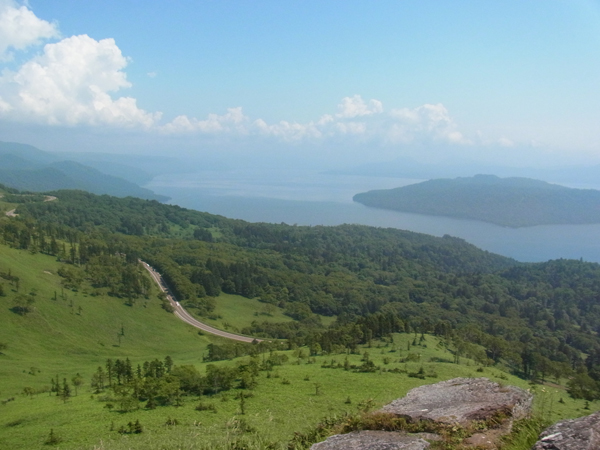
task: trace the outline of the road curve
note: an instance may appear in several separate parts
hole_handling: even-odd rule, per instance
[[[12,210],[6,212],[5,215],[9,217],[15,217],[18,215],[16,214],[15,213],[16,209],[12,209]],[[4,196],[4,194],[0,194],[0,198],[3,198]]]
[[[16,209],[16,208],[6,212],[6,216],[11,217],[16,217],[19,215],[15,213]],[[57,197],[53,196],[46,195],[44,200],[42,201],[47,202],[57,200]],[[3,194],[0,194],[0,198],[4,196]]]
[[[164,281],[161,275],[147,263],[141,260],[139,260],[142,265],[150,274],[152,278],[163,292],[165,293],[171,305],[174,309],[174,314],[183,321],[205,332],[226,338],[242,342],[252,343],[253,342],[261,342],[262,339],[239,335],[227,332],[210,326],[199,321],[190,315],[176,300],[173,294]]]

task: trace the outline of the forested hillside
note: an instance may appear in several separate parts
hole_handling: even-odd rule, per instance
[[[483,221],[510,227],[520,227],[549,224],[579,224],[600,223],[600,191],[589,189],[573,189],[536,180],[524,178],[501,178],[491,175],[477,175],[473,177],[450,179],[436,179],[389,190],[375,190],[355,195],[353,200],[366,206],[414,213],[444,216]]]
[[[131,196],[147,199],[167,200],[167,197],[155,194],[151,191],[121,177],[104,173],[92,167],[70,160],[63,160],[55,154],[45,152],[29,145],[0,141],[0,183],[22,190],[33,191],[44,191],[60,189],[79,189],[100,194],[108,194],[122,197]]]
[[[590,397],[600,396],[598,388],[600,356],[600,265],[578,261],[561,260],[540,264],[524,264],[480,250],[462,240],[450,237],[439,238],[397,230],[348,225],[333,227],[307,227],[248,223],[149,201],[116,198],[69,191],[57,191],[58,201],[19,204],[19,217],[2,223],[2,238],[12,246],[51,254],[72,264],[63,276],[74,283],[87,278],[97,287],[125,297],[136,295],[136,289],[143,289],[127,265],[135,265],[140,257],[160,270],[180,300],[199,315],[211,314],[219,292],[237,294],[279,306],[296,321],[276,323],[256,319],[243,333],[287,339],[297,345],[317,345],[325,351],[356,346],[393,332],[433,333],[445,339],[458,357],[466,354],[487,365],[504,363],[521,376],[534,379],[554,374],[555,378],[576,373],[575,383],[592,385]],[[317,316],[335,316],[335,321],[326,328]],[[59,240],[71,244],[61,246],[54,244]],[[573,386],[573,395],[584,395]]]

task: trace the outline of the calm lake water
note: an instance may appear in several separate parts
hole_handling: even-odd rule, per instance
[[[541,226],[513,229],[475,221],[397,212],[371,208],[352,202],[352,195],[369,190],[393,188],[421,181],[393,178],[332,175],[302,171],[274,171],[214,172],[207,171],[191,174],[161,175],[144,187],[173,198],[170,202],[188,208],[254,222],[264,222],[306,225],[337,225],[347,223],[396,228],[440,236],[447,234],[461,238],[483,249],[520,260],[534,262],[562,258],[582,259],[588,261],[600,262],[600,224],[590,225],[559,225]]]

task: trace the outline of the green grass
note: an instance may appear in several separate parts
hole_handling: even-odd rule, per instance
[[[242,296],[222,293],[216,299],[216,309],[207,316],[196,316],[201,320],[206,323],[217,328],[233,332],[239,332],[245,327],[250,326],[253,321],[274,323],[279,322],[289,322],[295,320],[284,314],[284,310],[277,306],[261,302],[257,299],[250,299]],[[326,326],[332,323],[336,318],[318,315],[323,325]],[[191,308],[188,310],[193,314],[195,309]]]
[[[16,208],[16,205],[11,203],[5,202],[1,196],[0,198],[0,213],[3,215],[8,211],[13,209]],[[0,195],[2,195],[2,193],[0,190]]]
[[[200,357],[209,341],[190,327],[182,326],[178,319],[162,310],[155,291],[150,294],[148,299],[138,299],[133,307],[125,305],[122,299],[105,296],[91,296],[85,288],[79,291],[63,290],[57,271],[59,264],[54,258],[44,255],[30,255],[24,252],[1,246],[0,261],[0,271],[11,269],[12,274],[20,277],[19,292],[5,280],[0,279],[8,295],[0,298],[0,307],[3,312],[0,342],[6,342],[9,346],[3,361],[9,361],[16,357],[22,364],[60,368],[66,361],[99,363],[109,356],[122,357],[132,356],[147,357],[173,352],[188,360]],[[35,311],[23,317],[10,311],[14,297],[19,293],[28,295],[32,291],[36,292]],[[117,336],[124,330],[124,337]]]
[[[286,352],[290,360],[269,374],[261,371],[253,397],[246,399],[246,414],[241,415],[239,401],[234,398],[237,390],[202,399],[214,404],[218,412],[194,410],[199,398],[188,398],[182,407],[160,407],[151,411],[141,409],[127,413],[110,411],[92,394],[89,384],[91,374],[109,358],[130,358],[134,366],[146,360],[171,356],[176,364],[194,364],[203,372],[205,365],[201,361],[208,342],[218,342],[217,338],[198,334],[196,330],[160,308],[155,291],[145,300],[138,300],[133,307],[125,306],[122,299],[90,295],[86,290],[62,292],[56,258],[38,254],[34,255],[0,245],[0,272],[9,269],[20,278],[19,294],[36,293],[35,311],[23,317],[11,311],[16,290],[8,281],[0,279],[7,295],[0,298],[0,342],[8,344],[0,358],[0,400],[15,399],[0,405],[0,447],[14,450],[44,448],[108,450],[182,448],[191,449],[224,448],[232,442],[246,440],[249,448],[266,448],[268,443],[274,443],[273,448],[284,448],[295,432],[309,430],[324,417],[340,416],[357,410],[359,403],[370,399],[375,409],[403,395],[413,387],[460,376],[484,376],[503,383],[531,389],[527,382],[505,373],[499,368],[480,368],[471,361],[463,358],[462,364],[451,364],[452,355],[439,346],[436,337],[428,336],[423,346],[406,348],[413,339],[413,335],[395,335],[393,343],[374,343],[372,348],[362,348],[381,369],[373,373],[357,373],[338,368],[321,368],[323,364],[339,363],[362,364],[362,355],[331,355],[306,358],[306,349]],[[571,400],[563,389],[536,385],[536,409],[551,421],[588,414],[598,407],[594,402],[589,411],[584,410],[584,402]],[[264,303],[235,296],[222,295],[218,300],[217,313],[233,326],[241,327],[264,307]],[[49,386],[51,377],[70,379],[79,372],[86,382],[77,395],[65,403],[47,393],[28,398],[21,394],[25,386],[40,389]],[[138,419],[145,428],[141,435],[120,436],[116,429]],[[424,380],[408,377],[406,373],[391,373],[393,367],[414,373],[421,367],[437,375]],[[44,446],[51,428],[64,440],[58,446]],[[277,309],[271,317],[258,315],[260,320],[291,320]],[[419,355],[417,362],[399,362],[410,353]],[[177,419],[180,425],[166,426],[167,419]],[[240,361],[226,361],[215,364],[236,364]],[[118,340],[122,328],[125,334]]]
[[[238,332],[245,327],[250,326],[252,321],[267,322],[286,322],[294,320],[283,314],[283,310],[277,306],[264,304],[256,299],[249,299],[241,296],[222,293],[216,300],[216,307],[209,317],[202,317],[201,320],[212,326],[234,332]]]

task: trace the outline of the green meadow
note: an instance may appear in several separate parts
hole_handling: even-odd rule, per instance
[[[221,293],[216,300],[216,306],[213,312],[206,317],[197,317],[202,321],[212,326],[234,332],[239,332],[245,327],[251,326],[252,321],[277,323],[280,322],[292,322],[292,318],[284,314],[283,309],[274,305],[260,302],[256,299],[251,299],[236,295]],[[330,317],[318,315],[322,324],[326,326],[334,321],[335,317]],[[193,313],[193,309],[189,310]]]
[[[64,288],[57,273],[61,265],[54,257],[13,249],[0,244],[0,273],[19,278],[18,282],[0,278],[4,295],[0,297],[0,343],[4,344],[0,360],[0,449],[129,449],[288,448],[296,433],[308,433],[325,418],[331,421],[359,411],[377,408],[403,395],[413,387],[456,377],[484,376],[496,381],[535,390],[538,410],[550,421],[587,414],[585,402],[570,399],[562,386],[531,386],[525,381],[504,372],[501,367],[479,367],[467,358],[454,365],[452,355],[436,337],[428,335],[398,334],[385,341],[374,341],[370,347],[363,347],[355,354],[309,355],[308,349],[300,348],[279,352],[281,364],[259,372],[253,389],[246,390],[242,401],[238,387],[211,395],[184,397],[180,406],[161,406],[147,410],[142,402],[129,412],[107,408],[102,394],[95,394],[90,384],[92,374],[109,359],[129,359],[134,367],[146,361],[171,357],[176,365],[193,365],[203,374],[208,363],[218,366],[236,366],[250,363],[251,356],[210,363],[203,362],[208,345],[223,343],[218,338],[202,334],[162,309],[154,286],[148,296],[129,306],[120,298],[90,294],[92,290],[84,284],[76,291]],[[217,299],[216,318],[211,324],[221,327],[242,328],[255,319],[279,321],[292,320],[275,307],[268,310],[259,301],[223,294]],[[71,381],[78,373],[83,381],[67,400],[50,393],[51,379]],[[22,315],[14,311],[18,296],[31,299],[32,312]],[[118,433],[120,428],[138,421],[144,431],[137,434]],[[267,352],[253,357],[259,363],[272,355]],[[360,371],[369,360],[371,372]],[[409,377],[420,372],[425,378]],[[54,440],[48,439],[52,430]]]

